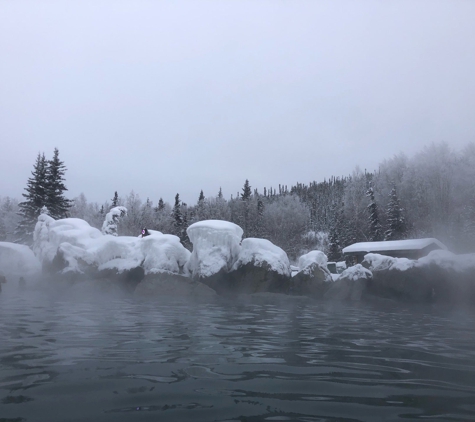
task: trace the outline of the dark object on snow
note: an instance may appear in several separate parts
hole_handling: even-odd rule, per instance
[[[142,238],[150,235],[150,234],[147,228],[143,228],[141,232],[141,236]]]

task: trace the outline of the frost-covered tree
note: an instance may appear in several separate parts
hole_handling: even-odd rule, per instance
[[[160,196],[158,203],[156,210],[156,211],[160,211],[164,209],[165,205],[165,204],[162,198]]]
[[[47,162],[44,154],[38,154],[31,175],[27,182],[26,192],[21,195],[26,199],[19,203],[19,209],[18,213],[20,220],[16,228],[15,233],[17,242],[32,246],[33,240],[33,233],[41,208],[46,204],[47,198]]]
[[[405,219],[403,214],[404,210],[400,207],[399,199],[397,193],[395,185],[391,191],[388,205],[387,210],[387,221],[388,227],[385,233],[385,240],[398,240],[406,238],[406,224]]]
[[[372,241],[380,241],[384,239],[383,231],[382,227],[380,223],[379,216],[378,207],[375,201],[374,191],[371,183],[365,195],[369,198],[370,202],[367,207],[368,214],[369,220],[369,239]]]
[[[106,215],[102,228],[102,233],[105,235],[109,235],[118,236],[118,232],[117,227],[120,219],[127,215],[127,210],[124,206],[119,206],[111,209]]]
[[[49,214],[52,218],[57,219],[65,218],[68,216],[68,212],[72,205],[71,201],[64,196],[64,192],[68,190],[64,184],[65,180],[64,176],[67,169],[63,162],[59,158],[59,152],[57,147],[54,150],[53,158],[47,162],[46,173],[46,199],[45,204],[49,211]]]

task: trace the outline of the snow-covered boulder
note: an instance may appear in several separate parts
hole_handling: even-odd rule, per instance
[[[373,253],[369,253],[364,256],[363,266],[371,271],[380,271],[392,269],[397,270],[404,271],[409,269],[415,266],[416,261],[405,258],[398,258],[377,254]]]
[[[289,289],[291,272],[289,260],[286,253],[282,249],[265,239],[251,238],[247,238],[242,241],[240,253],[230,273],[219,281],[209,285],[220,293],[226,294],[233,293],[244,293],[249,294],[259,292],[264,292],[287,293]]]
[[[372,278],[373,276],[371,272],[360,264],[347,268],[340,276],[330,287],[324,295],[324,299],[339,300],[346,300],[359,301],[368,288],[368,283]]]
[[[243,266],[250,264],[254,266],[266,268],[268,271],[272,271],[289,278],[291,274],[290,263],[287,254],[279,247],[270,242],[269,240],[257,238],[245,238],[241,244],[241,250],[237,260],[233,266],[233,270],[236,270]]]
[[[208,278],[217,274],[229,272],[238,258],[241,249],[240,242],[244,231],[237,225],[230,222],[219,220],[206,220],[195,223],[188,227],[187,232],[189,238],[193,245],[193,251],[189,260],[187,267],[194,278]]]
[[[318,250],[308,252],[300,257],[298,262],[299,270],[302,271],[311,265],[315,263],[322,267],[326,267],[328,260],[327,256],[323,252]]]
[[[159,273],[165,271],[177,274],[183,274],[185,265],[189,261],[191,254],[181,243],[179,238],[173,235],[150,231],[151,235],[140,239],[138,243],[140,247],[141,253],[144,258],[142,265],[146,274],[150,274]]]
[[[426,256],[417,260],[410,260],[403,258],[393,258],[376,254],[366,254],[363,264],[373,272],[373,280],[370,286],[369,292],[374,295],[387,298],[418,302],[428,302],[475,303],[475,254],[457,255],[445,250],[436,250],[431,252]]]
[[[291,285],[291,293],[295,295],[310,295],[316,297],[322,297],[326,290],[330,287],[330,283],[333,281],[330,273],[327,268],[328,257],[323,252],[314,250],[304,255],[299,258],[299,272],[293,277]]]
[[[161,298],[165,299],[170,298],[183,298],[195,300],[200,299],[212,299],[218,297],[214,290],[202,283],[191,279],[191,278],[180,275],[167,272],[148,274],[138,285],[134,293],[135,297],[148,298]]]
[[[9,282],[13,278],[17,282],[19,277],[30,278],[39,275],[41,271],[41,263],[28,246],[7,242],[0,242],[0,275],[4,275]]]
[[[136,285],[145,274],[167,271],[174,273],[184,273],[184,267],[190,256],[190,252],[183,247],[176,236],[163,234],[152,230],[151,235],[143,238],[127,236],[104,235],[98,230],[92,227],[84,220],[72,218],[55,220],[46,215],[41,215],[36,226],[34,236],[34,250],[42,263],[45,270],[50,273],[70,274],[76,278],[112,278],[119,279],[130,286]]]

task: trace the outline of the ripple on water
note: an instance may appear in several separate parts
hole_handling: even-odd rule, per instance
[[[398,307],[381,309],[371,305],[362,306],[342,305],[335,307],[310,301],[292,301],[292,306],[268,303],[218,302],[211,304],[188,304],[184,303],[156,304],[127,299],[76,301],[40,295],[0,297],[0,420],[38,420],[38,415],[51,422],[67,420],[128,421],[131,413],[138,413],[143,420],[184,421],[272,421],[281,420],[304,421],[365,421],[431,419],[458,421],[475,420],[475,319],[472,311],[445,312],[431,308]]]

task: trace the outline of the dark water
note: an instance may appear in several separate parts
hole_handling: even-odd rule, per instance
[[[231,301],[208,304],[160,303],[141,302],[132,298],[99,297],[92,301],[86,298],[75,300],[30,292],[21,295],[3,293],[0,297],[0,421],[379,421],[422,420],[453,421],[475,421],[475,319],[473,311],[366,305],[333,306],[316,302],[293,300],[285,307],[282,302]]]

